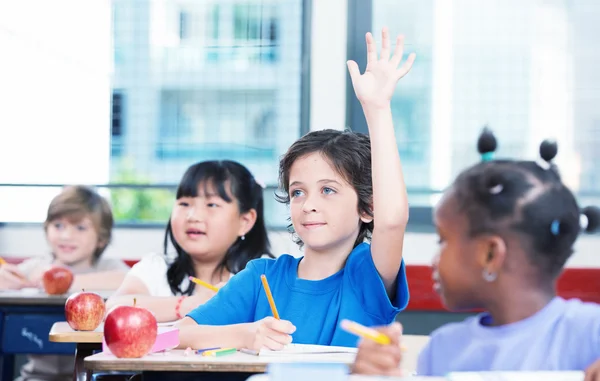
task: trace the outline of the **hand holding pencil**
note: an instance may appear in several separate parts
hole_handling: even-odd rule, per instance
[[[259,352],[262,348],[273,350],[280,350],[292,342],[292,338],[291,334],[297,329],[290,321],[285,320],[281,320],[270,288],[266,277],[263,273],[261,276],[261,282],[273,316],[268,316],[251,324],[248,337],[246,341],[245,348],[254,351]]]
[[[3,258],[0,258],[0,289],[20,289],[28,287],[34,287],[34,284],[20,271],[18,266],[11,264],[7,263]]]
[[[353,373],[370,375],[403,376],[400,366],[402,358],[402,347],[401,342],[402,328],[399,323],[394,323],[388,326],[374,328],[360,334],[363,338],[358,347],[358,352],[352,369]],[[380,339],[385,336],[388,340]],[[376,335],[371,335],[374,331]]]

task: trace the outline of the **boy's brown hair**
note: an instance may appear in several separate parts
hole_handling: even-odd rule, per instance
[[[61,218],[65,218],[74,223],[81,221],[86,216],[90,218],[98,235],[97,247],[93,254],[93,258],[94,262],[98,260],[111,240],[112,230],[114,222],[112,212],[109,203],[101,196],[92,189],[84,186],[66,186],[63,191],[52,200],[49,206],[47,216],[44,225],[45,232],[51,222]]]

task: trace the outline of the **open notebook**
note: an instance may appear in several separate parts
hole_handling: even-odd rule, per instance
[[[459,372],[449,373],[446,377],[447,380],[452,381],[537,381],[541,380],[548,381],[584,381],[584,372],[578,371],[537,371],[527,372],[523,372]]]
[[[262,349],[258,352],[249,350],[242,350],[242,352],[262,356],[285,356],[299,354],[297,355],[318,354],[344,354],[342,353],[354,354],[357,352],[357,348],[348,347],[332,346],[297,344],[288,344],[283,350],[275,351],[266,349]]]

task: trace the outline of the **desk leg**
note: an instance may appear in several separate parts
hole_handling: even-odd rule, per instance
[[[75,357],[75,361],[73,377],[73,381],[91,381],[91,371],[84,369],[84,359],[87,357],[92,355],[94,351],[98,349],[98,344],[84,343],[78,343],[76,348]]]
[[[13,380],[15,376],[14,375],[14,370],[15,356],[10,354],[0,354],[0,380]]]

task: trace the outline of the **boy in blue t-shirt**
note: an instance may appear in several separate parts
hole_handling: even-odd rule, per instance
[[[392,119],[390,103],[397,81],[409,71],[414,60],[412,53],[402,67],[397,69],[402,57],[403,40],[398,38],[396,49],[391,58],[388,32],[384,28],[381,58],[377,58],[375,43],[371,34],[367,34],[368,64],[366,72],[361,76],[356,63],[349,61],[348,66],[356,94],[363,107],[371,137],[348,131],[325,130],[309,133],[293,144],[280,162],[280,185],[284,192],[279,199],[289,205],[292,223],[290,227],[297,242],[304,247],[304,256],[300,259],[284,254],[276,260],[260,259],[251,262],[208,302],[194,310],[179,324],[181,347],[201,348],[219,346],[258,350],[265,348],[277,350],[290,342],[325,345],[356,346],[357,339],[339,328],[341,319],[350,319],[365,325],[389,324],[408,303],[408,289],[402,255],[404,233],[408,218],[408,204]],[[264,273],[268,280],[281,320],[274,319],[260,279]],[[372,244],[364,242],[372,237]]]

